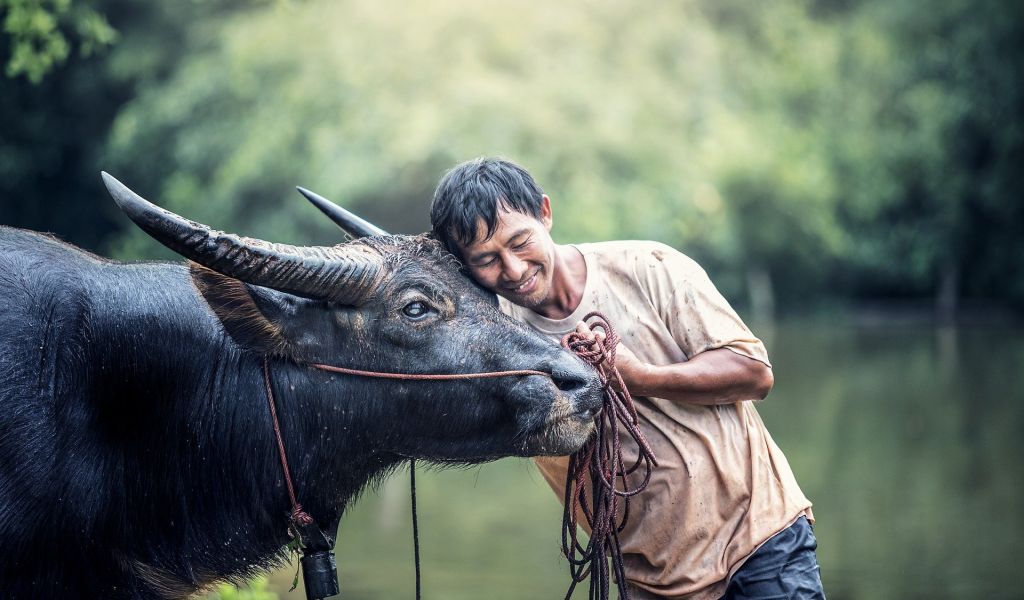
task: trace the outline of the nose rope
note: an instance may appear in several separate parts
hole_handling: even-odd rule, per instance
[[[493,378],[509,376],[538,375],[552,378],[552,374],[535,370],[519,370],[450,374],[417,374],[369,371],[322,364],[312,364],[311,366],[324,371],[367,377],[404,380],[459,380]]]
[[[618,534],[624,529],[629,517],[629,499],[645,489],[657,464],[656,457],[640,429],[636,408],[615,364],[616,350],[620,337],[602,313],[592,312],[584,317],[584,322],[591,321],[590,328],[605,333],[603,343],[573,331],[562,338],[562,346],[572,351],[595,368],[604,386],[604,403],[596,433],[575,453],[570,456],[563,501],[562,551],[568,560],[572,582],[565,597],[569,600],[578,584],[590,577],[589,600],[608,600],[610,591],[608,562],[606,558],[610,554],[620,600],[628,600],[629,596]],[[638,449],[637,461],[627,469],[623,461],[620,426],[636,442]],[[592,534],[585,548],[578,539],[578,520],[581,513]],[[626,477],[637,471],[642,464],[644,468],[643,481],[631,488]],[[616,487],[617,480],[621,482],[621,487]],[[618,514],[621,500],[621,518]]]

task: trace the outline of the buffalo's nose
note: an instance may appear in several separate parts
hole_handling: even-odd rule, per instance
[[[599,378],[596,371],[590,366],[570,353],[566,352],[547,365],[546,371],[550,372],[552,380],[556,387],[563,392],[574,395],[586,392],[587,388],[600,384]]]
[[[564,392],[574,392],[582,389],[591,384],[591,377],[588,377],[586,373],[578,372],[562,372],[554,371],[552,374],[552,379],[557,388]]]
[[[576,415],[583,419],[593,418],[600,412],[603,404],[603,397],[601,383],[596,371],[584,362],[573,356],[566,356],[552,365],[550,370],[553,381],[557,388],[571,398],[576,408]]]

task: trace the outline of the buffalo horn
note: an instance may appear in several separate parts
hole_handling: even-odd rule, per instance
[[[225,275],[250,283],[310,298],[322,299],[341,304],[358,305],[372,291],[384,268],[383,257],[373,249],[360,245],[347,244],[330,247],[301,247],[267,242],[214,230],[154,205],[136,194],[106,172],[102,172],[103,181],[119,208],[144,231],[178,254]]]
[[[297,190],[308,200],[333,221],[343,230],[354,238],[386,235],[388,233],[329,200],[305,188],[297,186]]]

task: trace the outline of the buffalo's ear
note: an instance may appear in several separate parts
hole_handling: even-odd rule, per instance
[[[281,300],[275,296],[286,295],[264,288],[249,285],[237,279],[226,276],[196,263],[189,263],[190,274],[197,289],[218,318],[231,338],[242,347],[258,353],[280,356],[292,356],[292,349],[280,326],[279,313],[285,309],[279,305]],[[264,294],[268,297],[254,297]]]

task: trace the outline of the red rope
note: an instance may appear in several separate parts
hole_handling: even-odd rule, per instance
[[[291,477],[274,400],[267,357],[264,357],[263,362],[264,379],[272,421],[285,481],[292,509],[291,518],[294,525],[308,525],[314,522],[312,517],[303,510],[297,499]]]
[[[413,374],[369,371],[334,366],[322,364],[312,364],[313,367],[326,371],[367,377],[408,380],[459,380],[483,378],[491,378],[521,375],[538,375],[550,377],[550,373],[533,370],[519,370],[453,374]]]
[[[629,515],[629,498],[641,492],[648,484],[657,459],[639,428],[638,416],[631,397],[615,365],[616,348],[621,338],[603,315],[594,311],[584,317],[584,321],[592,321],[591,329],[604,333],[603,344],[573,331],[562,338],[562,345],[595,367],[604,385],[605,400],[596,435],[586,442],[580,450],[570,456],[564,498],[562,549],[569,562],[572,580],[565,600],[570,598],[577,584],[590,577],[589,597],[593,600],[608,600],[610,591],[608,563],[606,557],[610,555],[615,572],[620,600],[629,600],[618,534],[625,528]],[[639,449],[637,461],[627,468],[623,463],[620,428],[633,438]],[[588,544],[585,548],[578,539],[578,516],[581,512],[591,532]],[[629,488],[626,477],[636,471],[642,464],[645,469],[643,481],[635,487]],[[622,487],[615,487],[618,479]],[[588,475],[590,497],[588,501]]]

